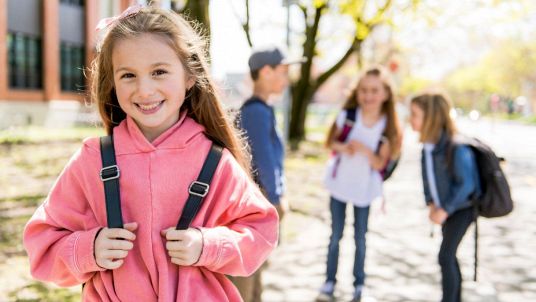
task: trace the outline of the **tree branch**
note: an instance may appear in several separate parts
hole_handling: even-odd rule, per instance
[[[378,22],[374,20],[378,20],[381,19],[382,15],[389,9],[392,4],[392,0],[386,0],[385,4],[380,8],[378,10],[373,18],[370,19],[374,21],[375,22],[367,22],[362,24],[366,25],[371,31],[374,27]]]
[[[249,0],[245,0],[246,8],[246,18],[245,22],[242,22],[240,17],[238,13],[236,12],[235,7],[231,4],[235,17],[240,21],[241,26],[244,31],[249,46],[253,48],[253,45],[250,30],[250,17]]]
[[[315,90],[319,87],[338,70],[340,69],[352,54],[358,50],[361,44],[361,41],[356,38],[355,37],[351,45],[346,52],[337,63],[336,63],[329,69],[320,75],[317,79],[314,84]]]
[[[242,24],[242,26],[245,32],[248,43],[250,47],[253,47],[253,45],[250,33],[250,17],[249,0],[245,0],[246,8],[246,19],[245,23]]]
[[[314,54],[316,46],[316,38],[318,33],[319,25],[321,17],[323,11],[327,6],[324,4],[315,9],[314,21],[311,26],[306,26],[306,40],[304,44],[304,55],[307,59],[307,64],[311,64]]]
[[[307,7],[304,5],[300,5],[302,4],[298,5],[299,8],[302,12],[304,16],[305,22],[307,25],[307,20],[308,16],[307,11]]]

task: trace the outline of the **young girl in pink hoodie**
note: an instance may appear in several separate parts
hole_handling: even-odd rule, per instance
[[[121,16],[103,20],[100,27],[105,30],[92,71],[92,98],[98,105],[101,117],[108,134],[113,135],[117,164],[119,168],[120,199],[124,228],[107,228],[104,187],[99,175],[102,165],[98,138],[87,139],[62,172],[44,203],[37,210],[24,229],[24,244],[29,256],[32,274],[36,279],[53,282],[61,286],[83,285],[83,301],[241,301],[239,293],[225,275],[244,276],[252,274],[265,260],[277,242],[278,219],[275,209],[263,196],[250,179],[248,158],[241,141],[225,115],[213,84],[205,61],[203,41],[186,21],[173,12],[140,6],[128,8]],[[213,140],[225,147],[202,206],[187,230],[174,230],[188,196],[188,187],[197,178]]]

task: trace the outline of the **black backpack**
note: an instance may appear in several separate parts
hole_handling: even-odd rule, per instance
[[[482,193],[478,196],[472,196],[475,213],[474,244],[474,281],[477,281],[478,255],[478,226],[477,219],[479,215],[487,218],[502,217],[513,211],[513,201],[511,197],[510,187],[502,170],[499,164],[506,159],[497,156],[489,146],[478,139],[459,135],[454,137],[452,146],[461,145],[465,145],[471,148],[475,156],[480,182]],[[450,150],[448,156],[448,161],[452,160],[454,147]]]
[[[482,192],[479,196],[473,196],[473,201],[478,215],[488,218],[500,217],[509,214],[513,209],[513,201],[511,197],[510,187],[502,170],[500,164],[505,158],[498,157],[488,145],[477,139],[463,136],[456,136],[454,139],[454,145],[462,144],[470,147],[474,153],[477,164]]]

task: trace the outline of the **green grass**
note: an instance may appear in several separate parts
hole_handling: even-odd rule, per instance
[[[6,198],[0,198],[0,204],[6,202],[16,202],[21,204],[21,206],[36,206],[47,197],[46,196],[45,194],[34,194],[32,195],[22,195],[14,197]]]
[[[23,287],[13,291],[9,293],[9,297],[11,301],[22,302],[54,301],[72,302],[81,300],[80,294],[82,289],[81,287],[67,288],[52,288],[40,282],[35,281]]]
[[[11,128],[4,130],[0,130],[0,144],[13,144],[36,143],[56,141],[80,141],[87,137],[98,136],[104,135],[104,129],[97,127],[84,127],[62,128],[50,128],[34,126],[30,126],[28,127],[23,127]]]
[[[35,178],[43,178],[55,176],[59,175],[59,174],[67,162],[69,157],[62,157],[60,158],[55,158],[36,160],[29,160],[25,158],[19,158],[15,161],[15,165],[30,174]]]
[[[536,125],[536,116],[531,116],[529,117],[522,117],[521,120],[523,122],[530,124]]]
[[[530,116],[524,116],[518,113],[515,113],[510,115],[506,113],[499,113],[501,114],[489,115],[487,116],[490,118],[496,118],[501,120],[505,120],[516,121],[527,124],[536,125],[536,115]]]
[[[22,255],[25,253],[22,244],[22,236],[25,224],[26,224],[30,217],[30,215],[22,215],[16,217],[10,218],[0,217],[0,249],[2,254],[9,257],[13,255]]]
[[[61,171],[72,155],[80,146],[80,141],[63,141],[60,143],[57,142],[53,143],[45,142],[28,145],[27,144],[17,145],[5,145],[4,151],[0,152],[0,156],[3,156],[9,159],[9,162],[26,173],[35,178],[39,178],[56,177]]]

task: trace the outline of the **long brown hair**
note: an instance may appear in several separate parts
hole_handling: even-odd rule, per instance
[[[233,124],[223,108],[214,84],[210,76],[205,53],[207,49],[205,39],[184,19],[176,13],[158,8],[150,7],[145,7],[135,14],[115,21],[104,35],[97,47],[97,55],[92,65],[92,84],[91,91],[92,101],[97,103],[102,121],[108,134],[112,133],[114,127],[127,117],[119,105],[114,88],[112,57],[112,51],[117,41],[134,37],[147,33],[158,35],[163,38],[176,53],[183,65],[187,74],[195,79],[195,85],[187,92],[187,97],[180,110],[186,110],[189,117],[205,127],[205,134],[211,139],[219,143],[229,150],[243,168],[250,174],[250,157],[242,136]]]
[[[427,93],[413,98],[411,101],[411,105],[415,105],[422,110],[424,114],[422,127],[420,133],[420,141],[423,142],[437,143],[444,132],[450,140],[456,132],[455,124],[450,116],[451,104],[449,99],[442,94],[432,93]]]
[[[369,76],[378,77],[381,81],[388,97],[382,105],[381,112],[386,115],[386,126],[383,134],[389,141],[391,148],[391,157],[393,158],[399,156],[401,145],[401,139],[402,133],[395,107],[395,103],[393,90],[385,71],[380,68],[373,68],[366,71],[357,84],[343,106],[343,110],[354,109],[359,108],[358,99],[359,88],[363,78]],[[328,134],[325,144],[328,148],[331,145],[335,138],[337,131],[336,122],[333,122]]]

